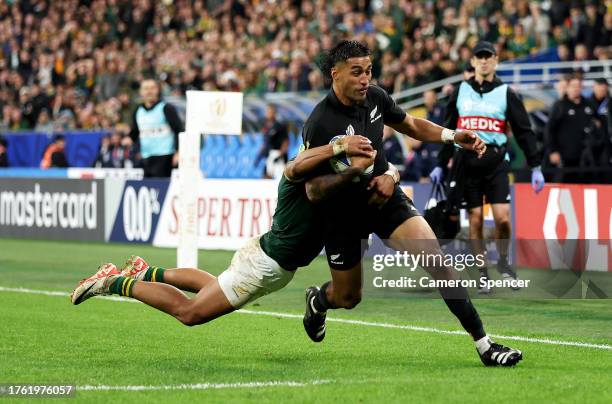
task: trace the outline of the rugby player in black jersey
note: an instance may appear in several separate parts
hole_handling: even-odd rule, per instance
[[[361,299],[362,279],[362,240],[367,239],[370,233],[375,233],[395,249],[413,254],[441,254],[440,247],[432,230],[413,205],[411,201],[398,186],[399,178],[388,166],[382,147],[383,126],[387,125],[400,132],[422,141],[453,143],[480,156],[487,150],[484,142],[473,132],[465,130],[455,132],[426,120],[412,117],[399,108],[394,101],[382,88],[370,84],[372,67],[371,53],[367,46],[356,41],[342,41],[327,53],[322,66],[323,73],[333,82],[329,93],[313,110],[303,129],[303,141],[306,148],[319,147],[326,144],[340,133],[350,136],[356,134],[363,135],[371,141],[374,149],[378,152],[371,176],[361,176],[359,182],[347,182],[338,187],[339,180],[330,165],[321,165],[306,185],[306,192],[311,200],[321,205],[326,224],[325,247],[332,279],[321,286],[308,288],[306,295],[305,331],[313,341],[320,342],[325,336],[325,317],[327,309],[355,307]],[[441,287],[440,292],[448,307],[472,337],[484,365],[512,366],[522,359],[522,352],[492,342],[485,332],[480,318],[464,287]],[[457,273],[451,268],[441,266],[424,268],[436,279],[445,280],[458,279]]]

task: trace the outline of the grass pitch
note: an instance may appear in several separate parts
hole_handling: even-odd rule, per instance
[[[0,345],[0,383],[48,383],[77,384],[76,400],[91,402],[190,402],[340,402],[578,402],[612,402],[612,349],[570,346],[529,341],[499,341],[524,351],[524,360],[515,368],[483,368],[467,336],[349,323],[329,322],[325,342],[313,344],[303,331],[300,318],[238,312],[202,326],[187,328],[168,316],[143,305],[95,298],[75,308],[66,295],[55,296],[9,291],[16,288],[69,293],[79,280],[93,272],[101,262],[122,263],[129,254],[139,254],[155,265],[173,266],[176,251],[147,246],[91,244],[0,239],[0,316],[2,323]],[[608,300],[511,300],[479,299],[475,301],[489,334],[612,345],[612,302]],[[440,299],[366,299],[353,311],[333,311],[330,318],[456,330],[461,328]],[[287,288],[247,306],[246,310],[302,315],[304,287],[324,282],[329,276],[325,261],[320,258],[308,268],[299,271]],[[200,266],[212,273],[219,274],[230,262],[231,252],[200,251]]]

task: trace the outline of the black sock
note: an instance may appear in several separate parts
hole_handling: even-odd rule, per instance
[[[499,257],[498,264],[501,265],[508,265],[508,258],[507,254],[500,254]]]
[[[327,299],[326,292],[327,288],[331,282],[326,282],[321,286],[319,291],[315,297],[313,301],[313,305],[317,312],[324,312],[328,310],[331,306]]]
[[[475,341],[483,338],[486,334],[481,320],[464,287],[455,287],[453,288],[440,288],[440,292],[446,304],[450,310],[459,320],[465,330],[472,336]]]

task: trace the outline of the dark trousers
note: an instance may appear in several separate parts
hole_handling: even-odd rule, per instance
[[[163,156],[152,156],[142,160],[144,172],[145,177],[171,177],[173,155],[165,155]]]

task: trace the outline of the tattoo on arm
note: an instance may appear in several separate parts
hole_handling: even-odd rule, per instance
[[[285,175],[288,180],[295,182],[301,181],[316,168],[322,163],[329,160],[333,155],[332,145],[328,145],[302,151],[293,161],[289,162],[285,169]]]
[[[306,192],[308,197],[311,202],[316,203],[322,202],[335,194],[342,189],[354,179],[364,172],[361,168],[351,167],[341,173],[324,175],[310,179],[306,184]]]

